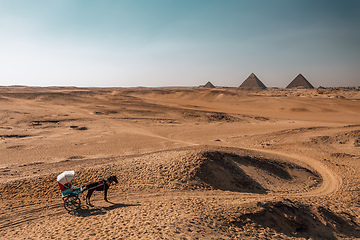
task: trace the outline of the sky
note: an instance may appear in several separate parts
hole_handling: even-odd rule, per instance
[[[0,0],[0,85],[104,87],[123,87],[198,86],[210,81],[216,86],[237,87],[253,72],[268,87],[286,87],[300,72],[316,87],[360,86],[360,1],[356,0],[180,0],[34,0]]]

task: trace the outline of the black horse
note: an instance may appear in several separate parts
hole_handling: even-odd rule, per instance
[[[107,197],[107,192],[110,186],[113,182],[118,183],[117,177],[114,175],[100,181],[91,183],[84,186],[83,185],[83,190],[87,190],[88,192],[86,196],[86,204],[91,205],[90,200],[91,197],[94,191],[104,191],[104,199],[107,203],[108,202]]]

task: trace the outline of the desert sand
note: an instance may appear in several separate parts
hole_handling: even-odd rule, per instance
[[[247,91],[236,88],[218,88],[212,89],[184,87],[154,88],[113,88],[35,87],[14,86],[0,88],[0,239],[360,239],[360,88],[314,89],[307,90],[275,89]],[[96,192],[92,199],[93,206],[87,206],[81,194],[82,206],[80,210],[69,213],[64,208],[56,176],[66,170],[75,170],[76,174],[74,184],[78,186],[113,175],[118,176],[119,184],[109,186],[108,202],[104,202],[102,193]]]

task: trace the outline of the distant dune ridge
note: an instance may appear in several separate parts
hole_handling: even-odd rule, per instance
[[[258,88],[262,89],[266,89],[266,87],[258,78],[254,73],[251,73],[249,77],[238,87],[243,88],[247,88],[254,89]]]
[[[312,84],[300,73],[286,88],[299,88],[312,89],[314,88]]]

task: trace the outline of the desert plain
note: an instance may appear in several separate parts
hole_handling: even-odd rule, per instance
[[[0,88],[0,239],[360,239],[360,88],[291,89],[243,90],[237,88],[219,88],[211,89],[191,87],[145,88],[98,88],[10,86]],[[91,199],[93,206],[85,205],[84,194],[80,195],[82,203],[80,210],[70,213],[64,208],[56,178],[61,172],[75,170],[74,185],[78,186],[113,175],[117,176],[119,183],[110,186],[107,203],[100,192],[95,192]]]

